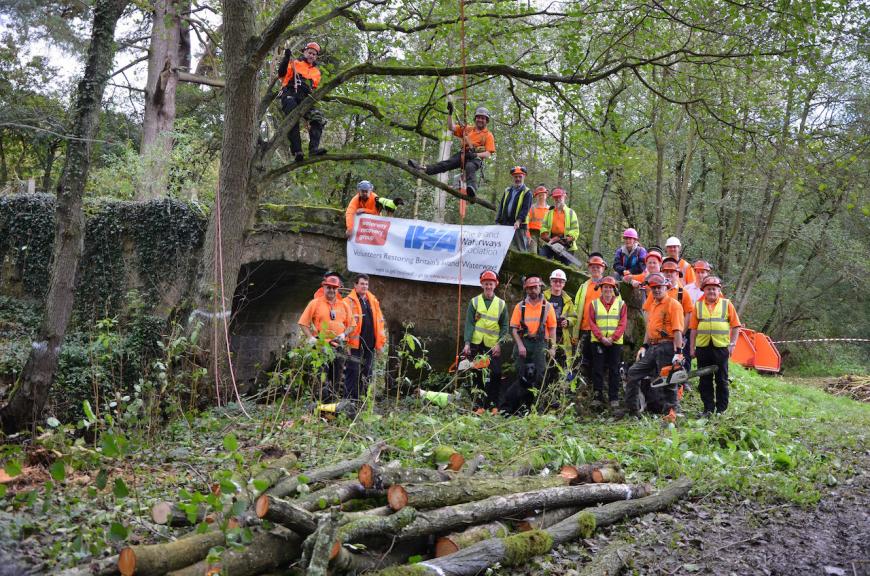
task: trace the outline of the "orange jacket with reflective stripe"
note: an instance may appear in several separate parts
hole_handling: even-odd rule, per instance
[[[353,229],[354,221],[357,211],[357,210],[362,209],[366,214],[379,215],[379,210],[377,202],[378,197],[374,192],[370,192],[367,201],[362,202],[358,193],[352,198],[346,209],[346,229],[349,231]]]
[[[530,210],[527,218],[528,228],[530,230],[541,230],[542,224],[546,215],[548,212],[550,207],[547,205],[540,207],[533,204]]]
[[[311,65],[303,59],[297,59],[291,61],[288,65],[286,74],[282,80],[282,87],[287,85],[293,78],[294,72],[304,79],[310,82],[313,89],[317,89],[321,78],[321,72],[315,65]]]
[[[360,345],[360,336],[363,322],[362,313],[362,306],[356,290],[352,290],[344,300],[350,307],[355,324],[355,328],[352,333],[348,336],[348,343],[352,349],[357,349]],[[375,338],[375,349],[380,351],[384,347],[386,340],[384,321],[379,301],[372,292],[368,291],[366,295],[371,309]]]

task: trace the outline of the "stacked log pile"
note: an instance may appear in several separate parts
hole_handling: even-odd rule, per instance
[[[690,482],[682,479],[657,492],[649,485],[626,484],[623,472],[615,461],[564,467],[555,476],[481,473],[482,458],[446,457],[438,468],[406,468],[397,461],[382,464],[379,457],[386,447],[379,442],[357,458],[328,467],[294,473],[288,456],[256,474],[262,492],[255,497],[238,495],[232,510],[244,513],[210,519],[206,513],[197,514],[198,528],[172,542],[132,546],[122,550],[113,566],[100,565],[100,574],[198,576],[211,575],[252,576],[289,568],[311,575],[377,573],[386,576],[398,574],[478,574],[497,563],[503,566],[518,565],[565,542],[590,536],[596,529],[630,517],[664,509],[687,494]],[[190,518],[172,503],[161,503],[152,510],[152,521],[183,526]],[[250,528],[251,538],[240,544],[230,527]],[[356,479],[341,478],[355,472]],[[91,573],[82,567],[80,574]],[[312,490],[298,490],[303,485]]]
[[[847,396],[855,400],[863,402],[870,402],[870,376],[852,375],[846,375],[828,382],[826,386],[826,391],[832,394],[840,396]]]

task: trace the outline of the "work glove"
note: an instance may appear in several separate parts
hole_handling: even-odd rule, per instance
[[[318,340],[316,337],[312,336],[307,339],[307,345],[312,346],[316,344]]]
[[[672,364],[674,365],[678,364],[682,364],[684,360],[684,356],[682,353],[678,353],[673,356],[672,360]]]
[[[644,357],[646,352],[646,348],[645,347],[641,347],[638,351],[636,356],[636,360],[640,360]]]
[[[454,111],[454,106],[452,102],[453,101],[448,100],[447,105],[447,113],[450,115],[452,115]]]
[[[345,333],[341,333],[336,336],[335,340],[339,342],[339,343],[343,343],[346,339],[346,337]]]

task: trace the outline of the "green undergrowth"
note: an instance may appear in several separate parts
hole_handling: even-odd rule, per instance
[[[618,421],[603,417],[579,419],[568,406],[559,414],[533,414],[523,418],[472,415],[466,408],[454,405],[443,408],[410,400],[396,404],[393,398],[350,419],[344,416],[328,422],[314,416],[301,405],[247,405],[247,416],[235,405],[176,417],[159,434],[146,436],[124,428],[122,422],[86,414],[88,434],[82,435],[82,423],[49,422],[33,448],[5,445],[0,460],[8,470],[27,476],[27,460],[40,450],[48,451],[47,473],[30,482],[13,482],[0,501],[0,539],[38,541],[47,566],[75,564],[91,556],[109,555],[125,543],[160,540],[183,532],[147,523],[148,511],[157,500],[180,502],[193,512],[200,505],[230,517],[233,493],[261,491],[250,475],[256,464],[291,451],[298,451],[300,471],[353,457],[378,440],[385,440],[392,448],[384,460],[399,459],[406,465],[430,466],[436,447],[449,445],[467,456],[484,455],[484,471],[495,472],[529,466],[554,473],[564,463],[579,464],[612,458],[621,462],[630,482],[651,482],[658,486],[684,475],[694,479],[694,497],[723,492],[738,501],[814,505],[827,490],[859,473],[870,427],[870,406],[789,382],[786,378],[761,376],[733,367],[732,403],[727,413],[709,420],[692,417],[701,410],[696,392],[683,403],[687,416],[674,427],[663,427],[658,418]],[[251,534],[235,528],[231,540],[241,546]],[[222,485],[222,496],[210,495],[212,482]],[[310,490],[303,478],[300,491]]]

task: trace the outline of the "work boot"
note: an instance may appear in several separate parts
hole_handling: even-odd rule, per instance
[[[472,185],[467,185],[466,188],[466,195],[471,198],[477,197],[476,196],[476,190],[474,186]]]
[[[327,154],[327,149],[321,148],[317,147],[319,148],[309,148],[309,154],[312,156],[321,156]]]
[[[293,152],[294,156],[294,161],[297,162],[302,162],[304,159],[304,155],[301,151]]]
[[[422,165],[415,161],[416,160],[409,159],[408,161],[408,165],[413,169],[421,172],[425,172],[425,165]]]
[[[614,412],[618,411],[620,406],[619,401],[615,400],[611,400],[613,401],[610,401],[609,406],[611,411]]]

